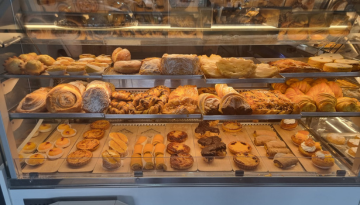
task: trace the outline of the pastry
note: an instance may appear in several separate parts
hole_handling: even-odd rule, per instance
[[[275,155],[274,158],[273,162],[275,166],[280,168],[283,169],[287,169],[292,167],[296,165],[299,161],[293,154],[289,154],[279,153]]]
[[[315,80],[310,84],[313,88],[316,84],[317,85],[319,84],[326,83],[326,85],[329,81],[327,79],[323,78],[319,78]]]
[[[221,99],[217,96],[213,94],[205,93],[199,95],[199,99],[198,104],[200,110],[203,115],[216,115],[221,114],[219,110],[220,102],[221,104]]]
[[[310,57],[308,60],[308,64],[311,66],[321,69],[323,69],[324,65],[327,63],[332,63],[333,61],[333,59],[324,57],[317,56],[319,57]]]
[[[329,58],[333,60],[334,61],[338,59],[343,59],[344,57],[340,54],[329,53],[325,53],[318,56],[320,57]]]
[[[350,72],[352,70],[352,66],[347,64],[335,63],[326,63],[323,68],[324,71],[329,72]]]
[[[164,138],[161,134],[157,134],[153,137],[152,144],[152,145],[156,146],[158,144],[163,144],[164,142]]]
[[[225,84],[216,84],[215,87],[217,94],[221,99],[219,107],[219,111],[223,114],[228,115],[242,115],[251,114],[252,110],[250,106],[243,96],[236,91],[233,87],[230,87]]]
[[[92,13],[96,13],[99,9],[100,6],[98,1],[96,0],[76,0],[76,7],[81,11],[79,12]]]
[[[334,112],[337,110],[335,109],[336,103],[336,99],[334,94],[329,86],[325,83],[319,83],[321,84],[317,84],[310,89],[306,94],[307,95],[311,96],[314,100],[317,106],[318,111],[323,112]]]
[[[256,169],[256,168],[260,163],[260,159],[255,155],[248,153],[237,153],[233,158],[234,161],[237,166],[241,169],[247,170],[251,170]]]
[[[94,151],[99,147],[100,143],[100,141],[96,139],[86,139],[79,141],[76,145],[77,149],[81,150],[85,150],[93,152]]]
[[[337,59],[333,62],[336,63],[351,65],[352,66],[352,70],[350,71],[359,71],[360,69],[359,65],[360,63],[358,60],[341,59],[340,59]]]
[[[292,130],[296,128],[298,124],[297,120],[293,119],[283,119],[282,121],[281,119],[280,127],[283,129],[288,130]]]
[[[273,66],[271,66],[268,64],[260,63],[262,64],[257,64],[256,67],[255,71],[253,73],[250,77],[253,78],[271,78],[277,75],[278,75],[279,71],[277,67]]]
[[[196,126],[195,133],[195,137],[198,138],[208,137],[215,136],[219,136],[220,134],[220,130],[218,128],[210,126],[208,121],[201,121],[197,127]]]
[[[335,161],[334,159],[330,153],[331,152],[325,151],[318,151],[313,155],[312,156],[312,163],[317,167],[323,169],[328,169],[335,165]]]
[[[92,152],[91,152],[87,150],[76,150],[68,155],[67,159],[67,163],[71,166],[78,167],[85,165],[89,163],[93,155]]]
[[[3,65],[6,71],[10,74],[21,75],[25,73],[24,71],[25,63],[23,60],[15,56],[13,57],[11,57],[6,60],[5,61]]]
[[[241,131],[242,127],[241,123],[239,123],[235,121],[225,121],[227,122],[223,122],[222,127],[222,128],[224,131],[225,132],[237,132]]]
[[[291,152],[286,146],[284,142],[279,140],[275,140],[277,141],[271,141],[267,142],[264,144],[264,148],[266,151],[266,156],[271,159],[274,158],[275,155],[279,153],[290,154]]]
[[[217,136],[212,136],[214,137],[201,138],[197,141],[199,146],[201,147],[199,148],[203,148],[202,149],[213,144],[216,144],[221,142],[223,140]]]
[[[253,134],[254,137],[261,136],[265,136],[263,135],[268,136],[272,136],[277,137],[277,136],[276,132],[275,132],[271,130],[255,130]]]
[[[251,151],[252,147],[246,143],[245,142],[237,141],[232,141],[234,142],[230,142],[228,146],[229,149],[232,154],[243,153],[249,153]]]
[[[223,58],[220,57],[222,56],[212,54],[209,58],[205,55],[199,56],[201,69],[204,74],[206,77],[207,78],[224,78],[224,77],[220,72],[216,64],[216,62]]]
[[[144,58],[146,59],[142,60],[141,65],[139,72],[139,74],[144,75],[160,75],[161,73],[160,69],[161,63],[161,58]]]
[[[129,51],[130,50],[124,49],[123,49],[119,47],[120,48],[116,48],[113,52],[112,55],[112,59],[114,63],[118,61],[126,61],[131,60],[131,55]]]
[[[127,136],[119,132],[113,132],[109,134],[110,139],[114,140],[116,142],[122,141],[123,142],[126,144],[128,144],[128,140]]]
[[[227,78],[246,78],[252,76],[255,71],[257,67],[252,60],[246,60],[242,58],[223,58],[216,62],[216,64],[222,75],[223,76]]]
[[[217,156],[221,157],[225,157],[227,153],[226,150],[226,144],[222,142],[218,142],[205,147],[206,148],[202,149],[201,154],[203,158],[204,161],[208,163],[212,162]]]
[[[294,135],[291,136],[292,142],[297,146],[298,146],[303,143],[303,142],[309,138],[309,132],[304,130],[301,130],[299,131]]]
[[[99,140],[103,138],[105,133],[104,130],[100,129],[92,129],[90,130],[89,130],[83,133],[84,140],[85,139],[95,139]]]
[[[131,60],[129,61],[118,61],[114,63],[114,71],[119,72],[117,73],[128,74],[138,73],[140,69],[141,65],[141,61],[137,60]]]
[[[68,66],[72,64],[74,62],[72,62],[65,60],[58,60],[54,62],[52,66]]]
[[[64,153],[63,149],[61,148],[52,148],[46,152],[47,157],[50,159],[57,159],[61,157]]]
[[[46,153],[46,152],[54,147],[53,143],[49,142],[44,142],[40,144],[39,145],[37,148],[38,152],[41,152]]]
[[[190,147],[187,145],[180,143],[174,142],[172,142],[167,145],[167,152],[170,154],[174,154],[183,153],[181,152],[186,153],[190,153]]]
[[[87,74],[88,73],[90,75],[100,75],[104,73],[105,69],[106,68],[96,65],[90,64],[86,64],[85,68],[84,68]]]
[[[151,153],[144,153],[143,155],[143,159],[145,163],[144,165],[144,169],[147,170],[148,170],[154,169],[154,166],[153,157]]]
[[[163,54],[160,67],[160,71],[162,75],[195,75],[199,73],[200,69],[200,62],[199,58],[195,55],[172,54],[171,54]]]
[[[154,146],[151,144],[145,144],[144,148],[143,149],[143,154],[148,153],[152,154],[153,152]]]
[[[173,169],[183,170],[191,168],[193,165],[194,161],[193,157],[190,154],[182,152],[177,154],[171,155],[170,160],[170,164]]]
[[[254,142],[254,144],[257,146],[262,146],[266,143],[272,141],[277,140],[277,137],[275,136],[271,136],[262,135],[255,137]]]
[[[182,131],[174,130],[176,131],[172,131],[167,134],[167,140],[170,142],[176,142],[181,143],[186,141],[188,137],[187,133]]]
[[[31,61],[27,61],[24,67],[24,73],[30,75],[39,75],[43,72],[45,71],[45,67],[40,61],[36,60],[29,60]]]
[[[357,106],[358,100],[355,98],[343,97],[341,97],[337,99],[337,102],[336,107],[335,107],[337,112],[356,112],[357,110]]]
[[[168,103],[165,104],[162,111],[163,114],[193,114],[197,112],[199,112],[198,109],[198,92],[196,86],[192,85],[186,85],[184,86],[180,86],[171,92],[168,99]]]
[[[53,66],[48,66],[47,70],[46,70],[49,75],[65,75],[66,73],[66,69],[68,68],[64,65],[51,65]]]
[[[25,62],[27,62],[31,60],[35,60],[37,58],[37,54],[35,53],[30,53],[26,54],[23,54],[19,55],[19,58],[23,60]]]
[[[343,87],[350,88],[358,88],[359,86],[350,82],[346,80],[341,79],[337,79],[336,82],[341,88],[345,88]]]
[[[131,168],[133,171],[142,170],[143,166],[141,154],[134,153],[131,158],[131,162],[130,164]]]
[[[25,160],[26,164],[30,165],[31,166],[37,166],[43,164],[45,161],[46,157],[45,155],[40,153],[35,153],[37,154],[33,154],[28,157],[29,158]]]
[[[38,58],[36,59],[42,63],[47,66],[51,66],[55,61],[53,58],[48,55],[38,55],[37,57]]]
[[[294,78],[289,78],[291,79],[287,79],[285,82],[286,85],[289,86],[293,84],[293,83],[300,82],[300,79]]]
[[[46,102],[47,110],[52,113],[64,113],[79,112],[81,111],[82,97],[79,90],[76,86],[69,84],[60,84],[50,90],[46,97]]]
[[[52,125],[51,124],[47,124],[43,123],[44,124],[41,124],[38,130],[40,131],[38,132],[42,132],[42,133],[51,131],[52,127]]]
[[[142,144],[143,145],[147,143],[147,137],[145,136],[140,136],[136,142],[135,144]]]
[[[64,137],[72,137],[76,135],[77,134],[77,130],[71,128],[67,128],[61,132],[61,135]]]
[[[70,62],[74,62],[75,60],[70,57],[59,57],[55,60],[57,61],[61,61],[62,60]]]
[[[121,141],[110,140],[109,143],[109,145],[110,149],[114,150],[119,153],[121,157],[126,157],[128,154],[128,148],[125,142]]]
[[[303,155],[307,157],[311,157],[314,153],[315,155],[316,149],[315,142],[310,138],[309,138],[303,142],[299,145],[299,152]]]
[[[110,122],[106,120],[97,120],[90,124],[90,127],[93,129],[100,129],[105,130],[109,128],[110,126]]]
[[[55,141],[55,147],[64,148],[68,147],[70,144],[70,140],[68,138],[62,137],[58,139]]]
[[[284,83],[272,83],[271,85],[274,90],[278,90],[283,94],[285,93],[288,87],[288,85]]]
[[[120,154],[113,150],[105,150],[102,152],[103,166],[104,167],[108,169],[115,169],[120,167],[121,165],[121,159]]]
[[[323,70],[318,68],[310,66],[309,64],[291,59],[283,59],[272,62],[269,62],[270,65],[275,66],[278,68],[280,73],[296,73],[301,72],[299,73],[308,72],[320,72]]]
[[[290,88],[292,88],[300,90],[300,91],[303,92],[298,94],[303,94],[308,92],[309,91],[311,87],[307,82],[303,81],[298,81],[300,82],[296,82],[290,85]]]
[[[360,140],[360,139],[349,139],[347,143],[348,146],[351,147],[358,147]]]
[[[111,98],[114,99],[118,100],[119,101],[132,101],[134,97],[132,93],[124,90],[117,90],[119,91],[112,92],[112,94]]]
[[[298,104],[301,111],[302,112],[316,112],[317,107],[315,102],[311,96],[303,95],[297,95],[291,99],[292,101],[293,102]]]
[[[84,92],[83,97],[82,106],[83,110],[89,113],[100,113],[102,112],[109,107],[111,94],[112,92],[110,85],[108,83],[96,80],[93,81],[87,85],[85,93]]]
[[[160,154],[164,155],[165,153],[166,146],[164,144],[160,143],[159,143],[155,146],[154,155],[156,156]]]
[[[92,54],[80,54],[79,57],[79,59],[86,58],[95,58],[96,56]]]
[[[135,144],[133,152],[133,154],[140,154],[141,155],[142,154],[143,146],[142,144]]]
[[[214,87],[201,87],[203,88],[198,88],[198,94],[200,95],[206,93],[216,95],[216,91]],[[200,96],[199,97],[200,99]]]
[[[71,128],[71,125],[69,124],[60,124],[57,126],[57,130],[60,132],[61,132],[68,128]]]
[[[335,98],[339,98],[344,97],[343,94],[342,90],[339,85],[335,82],[334,81],[330,81],[326,83],[333,92],[335,96]]]
[[[285,93],[284,93],[286,97],[287,97],[291,100],[295,97],[299,95],[304,95],[304,93],[303,93],[297,88],[291,88],[291,87],[287,89]]]
[[[31,153],[35,151],[37,147],[36,143],[32,142],[27,142],[22,149],[23,152],[26,153]]]
[[[155,156],[155,166],[156,164],[155,169],[158,170],[162,170],[166,171],[167,169],[167,167],[165,163],[165,159],[164,154],[159,154]]]
[[[347,151],[347,152],[350,156],[355,157],[357,152],[357,147],[350,147]]]
[[[96,57],[95,60],[96,63],[105,63],[109,65],[110,65],[114,62],[112,62],[112,58],[108,55],[100,55]]]
[[[29,113],[44,112],[47,110],[46,107],[46,96],[48,92],[49,92],[51,88],[41,88],[31,93],[26,95],[20,102],[16,110],[16,112],[21,113]]]

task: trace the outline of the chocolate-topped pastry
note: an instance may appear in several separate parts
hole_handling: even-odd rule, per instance
[[[215,157],[221,157],[221,158],[226,156],[227,152],[226,151],[226,144],[222,142],[218,142],[214,144],[212,144],[206,147],[201,151],[201,155],[203,156],[204,161],[209,163],[213,161]]]
[[[199,143],[200,148],[204,148],[208,146],[214,144],[219,143],[223,140],[217,136],[213,136],[213,137],[202,138],[198,140],[198,145]]]
[[[214,136],[218,136],[220,134],[220,130],[218,128],[214,127],[210,127],[209,122],[207,121],[201,121],[197,127],[196,127],[195,131],[195,135],[197,138],[201,138]]]

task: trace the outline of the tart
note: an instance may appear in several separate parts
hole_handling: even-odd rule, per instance
[[[99,140],[103,138],[104,136],[104,132],[105,134],[104,130],[100,129],[92,129],[87,131],[83,134],[83,137],[86,139],[95,139]]]
[[[247,170],[251,170],[256,169],[256,168],[259,164],[260,163],[260,159],[255,155],[248,153],[237,153],[233,158],[234,161],[237,166],[241,169]]]
[[[118,141],[122,141],[126,144],[128,144],[128,140],[127,136],[119,132],[113,132],[109,134],[109,137],[113,140],[117,142]]]
[[[197,127],[196,126],[195,133],[195,137],[197,138],[201,138],[215,136],[219,136],[220,134],[220,130],[218,128],[210,126],[209,122],[207,121],[201,121]]]
[[[232,133],[241,131],[242,127],[241,123],[239,123],[235,121],[226,121],[228,122],[224,122],[222,125],[222,129],[226,132],[232,132]]]
[[[249,153],[251,151],[252,147],[248,144],[244,142],[238,141],[232,141],[234,142],[230,142],[228,146],[229,149],[232,154],[243,153]]]
[[[69,124],[61,124],[59,125],[58,125],[57,129],[60,133],[61,132],[68,128],[71,128],[71,125]]]
[[[34,142],[29,142],[27,143],[26,143],[22,149],[23,152],[26,153],[31,153],[35,151],[37,146]]]
[[[298,146],[303,142],[309,138],[309,132],[304,130],[300,130],[302,131],[299,131],[294,135],[291,136],[292,142],[297,146]]]
[[[293,119],[283,119],[282,121],[281,119],[280,126],[281,128],[287,130],[293,130],[297,127],[298,123],[297,120]]]
[[[44,142],[40,144],[37,148],[38,151],[41,152],[45,153],[49,150],[53,148],[53,143],[49,142]]]
[[[142,144],[142,145],[146,144],[147,138],[146,136],[140,136],[138,140],[137,140],[135,144]]]
[[[70,140],[68,138],[62,137],[58,139],[55,141],[55,146],[60,148],[64,148],[69,146],[70,144]]]
[[[110,149],[114,150],[119,153],[121,157],[126,157],[128,154],[128,148],[126,144],[122,141],[119,141],[117,142],[113,140],[111,140],[110,139],[109,144]]]
[[[182,152],[177,154],[171,155],[170,160],[170,164],[173,169],[175,169],[182,170],[191,168],[193,165],[194,161],[193,157],[190,154]]]
[[[50,124],[41,124],[39,128],[39,132],[47,132],[51,131],[52,127],[52,125]]]
[[[303,155],[307,157],[312,157],[313,154],[315,154],[317,147],[316,149],[316,145],[314,141],[310,138],[309,138],[299,145],[299,152]]]
[[[115,169],[120,167],[121,165],[121,158],[119,153],[113,150],[106,150],[102,152],[103,166],[104,167],[108,169]]]
[[[167,152],[170,154],[177,154],[182,152],[186,153],[190,153],[190,147],[187,145],[181,143],[173,142],[172,142],[167,145]]]
[[[77,167],[85,165],[89,163],[93,155],[92,152],[91,152],[87,150],[78,150],[73,152],[68,155],[67,160],[68,164],[71,166]]]
[[[348,146],[351,147],[358,147],[360,140],[360,139],[349,139],[347,143]]]
[[[87,62],[85,63],[95,62],[95,59],[93,58],[82,58],[77,61],[79,62]]]
[[[64,137],[72,137],[76,135],[77,133],[78,132],[74,129],[70,128],[67,128],[61,132],[61,135]]]
[[[85,71],[85,65],[69,65],[67,68],[67,73],[70,75],[84,75]]]
[[[209,146],[213,144],[219,143],[223,140],[222,139],[216,136],[212,137],[202,138],[197,141],[199,146],[203,149],[204,148],[207,146]]]
[[[62,149],[63,148],[53,148],[49,150],[48,149],[47,154],[46,152],[48,158],[51,159],[55,159],[60,158],[63,154],[64,153]]]
[[[187,133],[182,131],[179,131],[175,130],[177,131],[172,131],[167,134],[167,140],[170,142],[176,142],[180,143],[185,142],[188,137]]]
[[[338,135],[334,133],[331,133],[327,135],[326,138],[327,141],[333,144],[340,145],[344,145],[346,140],[347,139],[343,136]]]
[[[90,127],[93,129],[101,129],[105,130],[109,128],[110,126],[110,122],[106,120],[98,120],[90,124]]]
[[[48,69],[46,70],[49,75],[65,75],[67,66],[65,65],[55,64],[53,65],[48,67]]]
[[[335,161],[330,152],[326,151],[317,151],[312,157],[312,163],[317,167],[323,169],[328,169],[332,167],[335,163]]]
[[[164,143],[164,137],[160,134],[156,134],[153,139],[152,142],[152,143],[155,147],[157,144],[161,144]]]
[[[76,149],[83,150],[94,151],[98,148],[100,144],[99,140],[95,139],[84,139],[86,140],[81,140],[81,141],[77,143],[76,147],[78,148]]]
[[[30,165],[31,166],[35,166],[43,164],[45,161],[46,157],[45,155],[40,153],[38,153],[30,155],[28,159],[25,160],[26,164]]]
[[[75,60],[70,57],[59,57],[55,60],[57,61],[61,61],[62,60],[70,62],[74,62]]]

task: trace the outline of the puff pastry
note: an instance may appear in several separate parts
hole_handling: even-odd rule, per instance
[[[79,112],[81,111],[82,99],[81,94],[79,90],[76,86],[69,84],[61,84],[57,86],[50,90],[46,97],[46,102],[47,110],[52,113],[63,113],[68,112],[66,113],[75,112]]]
[[[44,112],[47,110],[46,105],[46,96],[51,89],[52,88],[41,88],[25,96],[20,102],[16,110],[16,112],[23,113],[27,113]]]

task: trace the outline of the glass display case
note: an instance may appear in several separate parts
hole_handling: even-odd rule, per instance
[[[282,0],[231,1],[177,0],[143,0],[137,1],[98,0],[10,1],[0,2],[0,8],[5,11],[0,20],[0,62],[5,65],[1,67],[0,102],[0,135],[11,186],[15,188],[52,187],[72,185],[79,186],[165,185],[184,186],[191,184],[201,184],[205,186],[239,186],[243,184],[285,185],[306,184],[342,186],[359,186],[360,153],[356,153],[360,139],[360,116],[359,17],[358,13],[360,5],[357,1],[319,0],[312,1]]]

